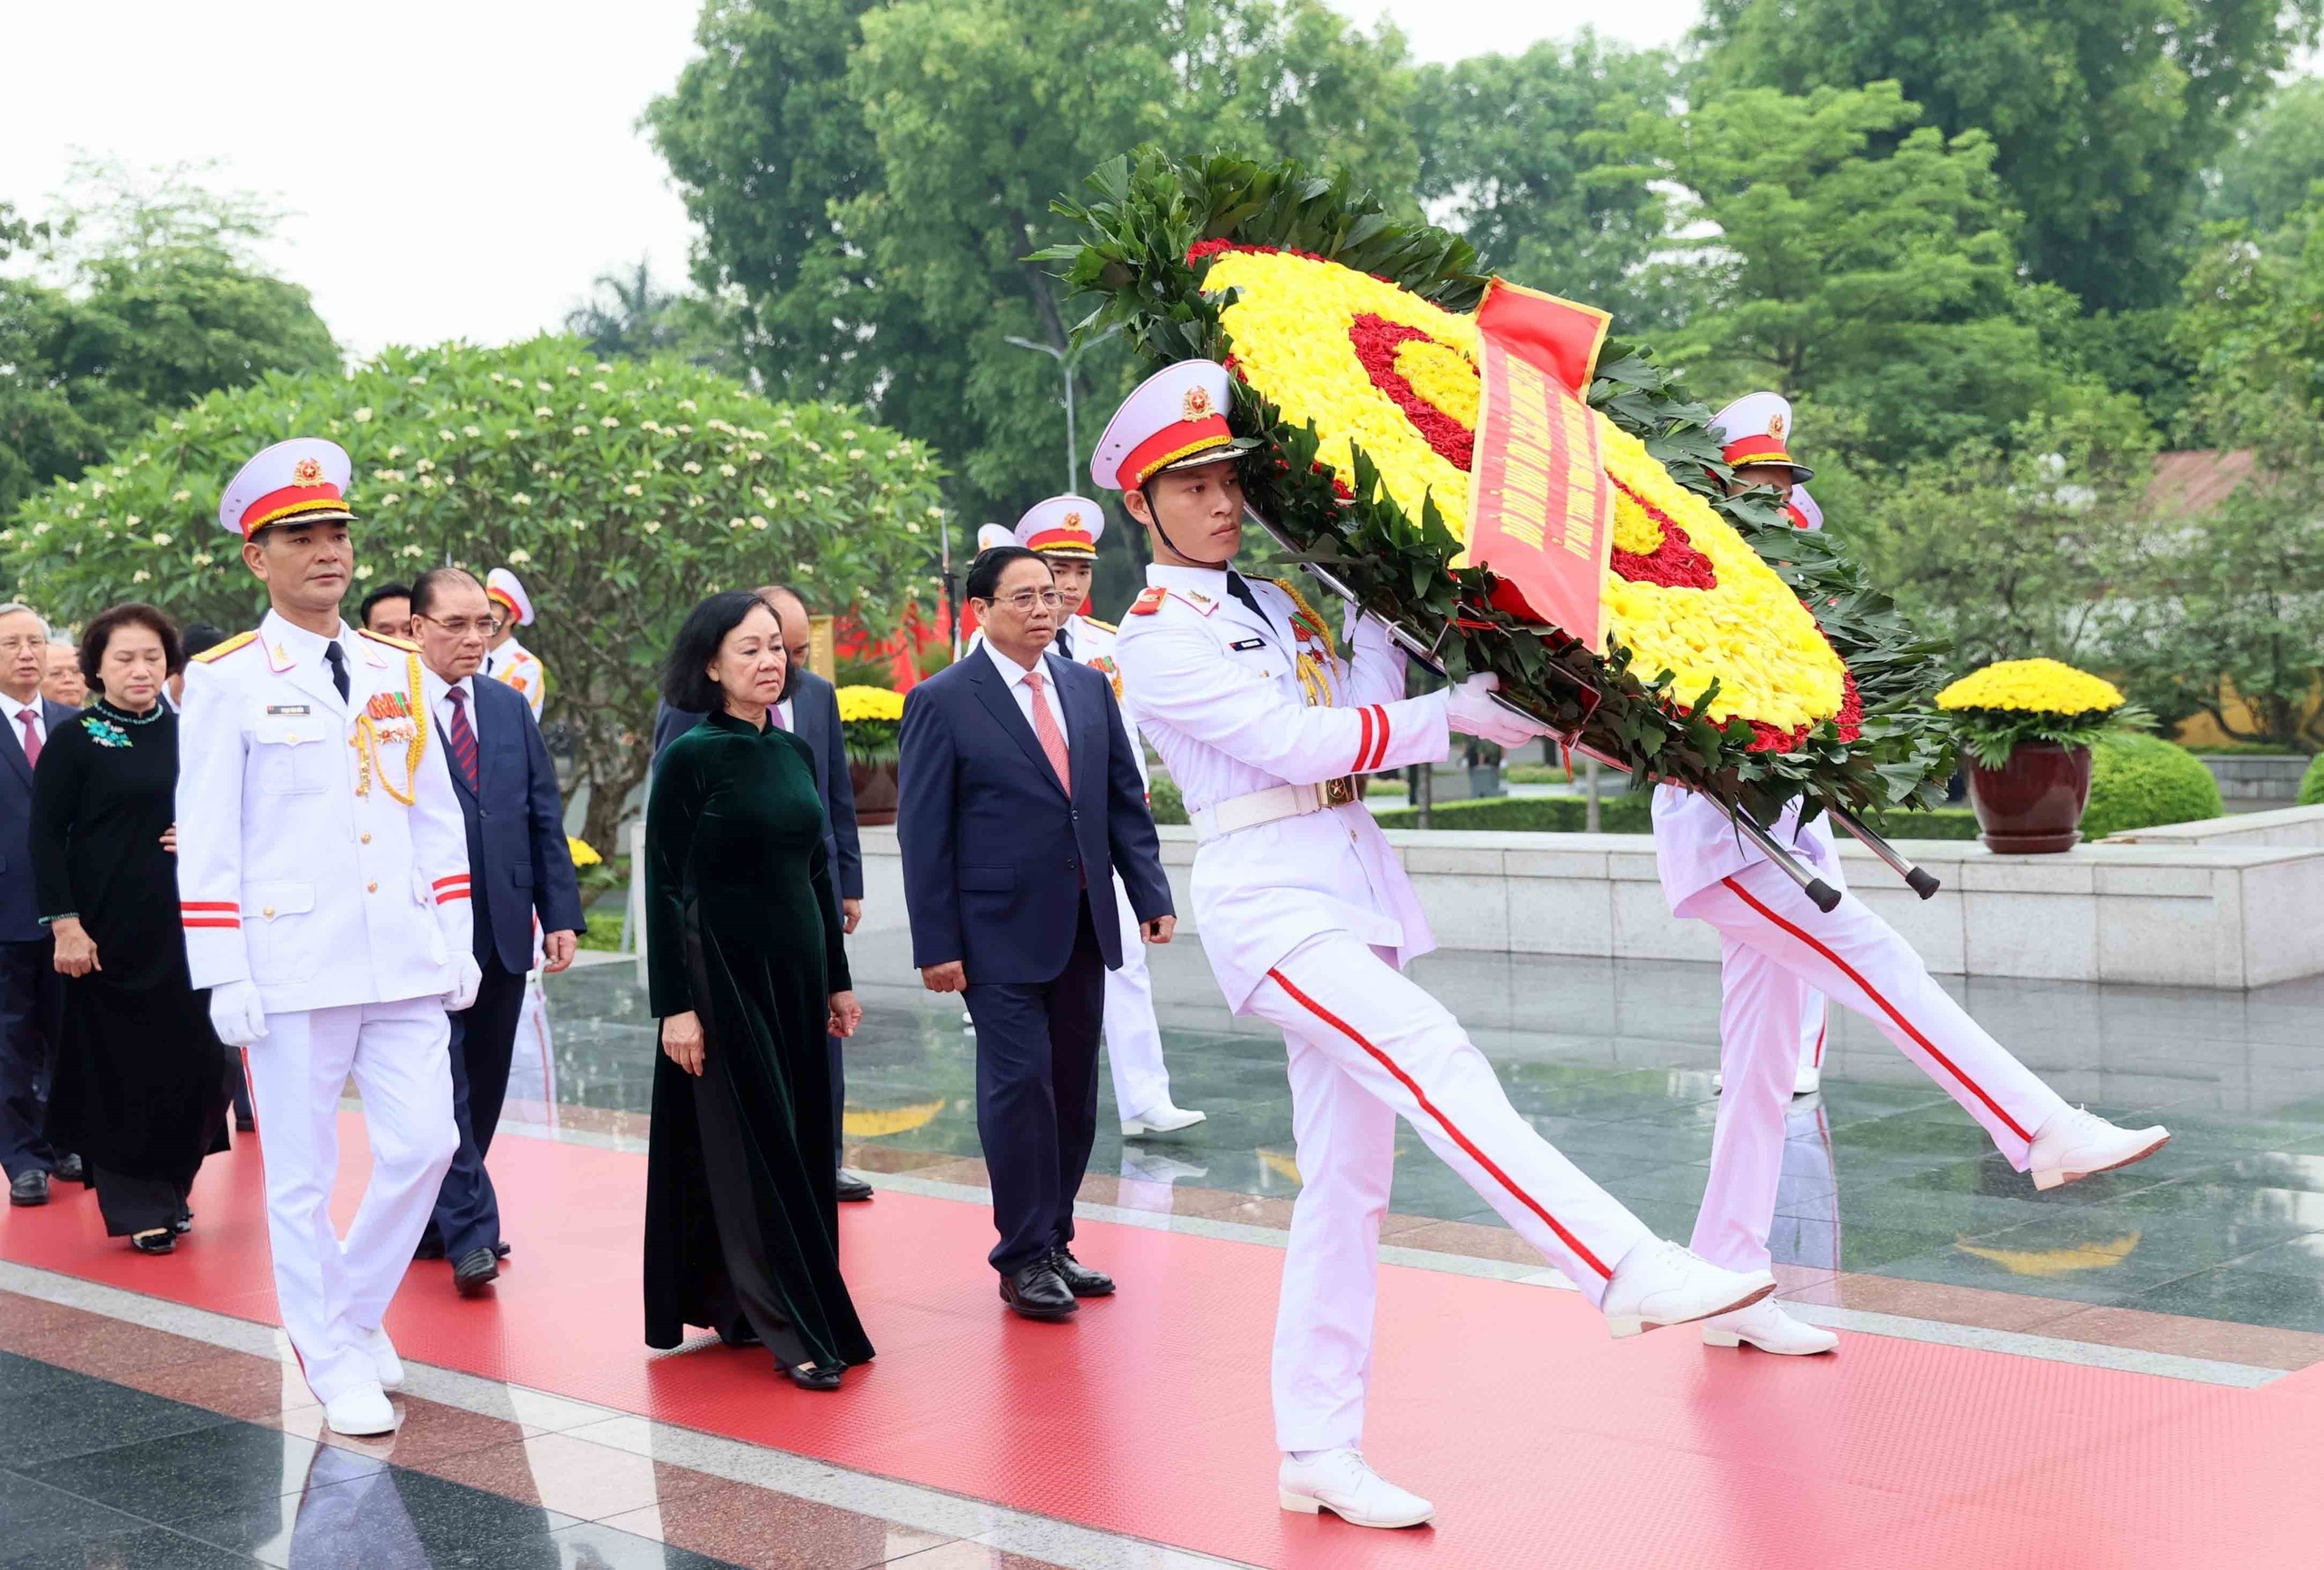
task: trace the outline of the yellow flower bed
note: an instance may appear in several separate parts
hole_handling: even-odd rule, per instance
[[[840,717],[842,723],[874,721],[901,721],[904,704],[903,695],[886,688],[860,685],[837,686],[836,695]]]
[[[1320,438],[1319,460],[1344,482],[1354,483],[1354,449],[1359,445],[1378,468],[1388,493],[1415,519],[1431,495],[1454,537],[1466,540],[1471,476],[1446,456],[1365,366],[1351,331],[1366,316],[1426,335],[1395,344],[1390,363],[1419,405],[1472,433],[1480,397],[1474,322],[1369,274],[1294,252],[1230,252],[1212,257],[1202,284],[1206,292],[1238,291],[1222,313],[1236,370],[1295,426],[1313,424]],[[1706,712],[1721,723],[1737,716],[1787,734],[1840,715],[1846,697],[1846,669],[1807,610],[1734,529],[1704,500],[1678,484],[1638,440],[1595,414],[1607,473],[1617,482],[1615,548],[1645,558],[1665,547],[1667,518],[1713,568],[1715,588],[1635,581],[1609,568],[1603,591],[1611,638],[1631,651],[1633,671],[1646,680],[1668,670],[1677,701],[1692,707],[1715,679],[1720,687]]]
[[[568,852],[574,865],[577,868],[601,864],[602,856],[585,841],[576,836],[567,836]]]
[[[2094,715],[2123,706],[2125,695],[2106,680],[2048,657],[1996,662],[1955,681],[1937,694],[1935,704],[1943,711],[1980,710],[2071,716]]]

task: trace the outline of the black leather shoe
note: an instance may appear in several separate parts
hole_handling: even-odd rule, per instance
[[[182,1206],[179,1215],[172,1224],[172,1231],[182,1235],[191,1231],[194,1217],[191,1210]]]
[[[1045,1258],[1000,1279],[1000,1296],[1017,1314],[1033,1320],[1052,1321],[1068,1318],[1078,1311],[1078,1301],[1053,1268],[1049,1259]]]
[[[493,1245],[492,1251],[496,1259],[502,1259],[508,1258],[511,1251],[511,1245],[504,1240]]]
[[[489,1248],[480,1247],[472,1250],[458,1262],[454,1273],[454,1286],[462,1297],[476,1297],[491,1286],[499,1273],[498,1263]]]
[[[10,1184],[9,1200],[12,1206],[23,1207],[42,1206],[50,1202],[49,1173],[34,1170],[19,1175]]]
[[[240,1132],[253,1132],[255,1129],[255,1121],[252,1115],[237,1113],[234,1118],[234,1129]]]
[[[152,1230],[133,1235],[130,1239],[132,1248],[142,1254],[153,1255],[168,1255],[174,1251],[176,1233],[171,1229],[156,1229]]]
[[[777,1364],[778,1368],[796,1386],[802,1389],[819,1392],[832,1392],[841,1389],[844,1365],[808,1369]]]
[[[860,1175],[844,1169],[839,1169],[835,1187],[837,1200],[842,1202],[862,1202],[872,1200],[875,1191],[872,1186]]]
[[[54,1169],[53,1175],[54,1180],[64,1182],[86,1182],[85,1169],[82,1157],[77,1154],[66,1154],[59,1157]]]
[[[717,1338],[724,1346],[739,1348],[757,1347],[763,1345],[763,1339],[746,1321],[736,1326],[716,1328]]]
[[[1068,1249],[1060,1248],[1052,1252],[1048,1262],[1075,1298],[1111,1296],[1117,1289],[1114,1280],[1105,1273],[1088,1268],[1076,1259]]]

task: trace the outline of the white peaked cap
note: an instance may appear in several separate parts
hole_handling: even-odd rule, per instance
[[[505,568],[495,568],[487,575],[486,587],[487,597],[505,605],[516,617],[519,626],[530,626],[535,619],[533,605],[524,586],[513,572]]]
[[[324,439],[295,438],[269,446],[245,463],[225,488],[219,503],[218,520],[225,530],[245,539],[271,524],[288,522],[354,521],[344,499],[351,478],[351,459],[340,446]]]
[[[1016,535],[1008,526],[998,524],[985,524],[979,530],[976,542],[978,552],[1017,544]]]
[[[1824,526],[1824,517],[1820,507],[1810,495],[1804,485],[1794,484],[1789,494],[1789,510],[1793,513],[1796,526],[1807,531],[1819,531]]]
[[[1728,466],[1738,468],[1755,464],[1784,464],[1792,468],[1797,482],[1811,479],[1813,471],[1792,457],[1787,447],[1795,433],[1791,403],[1779,393],[1765,390],[1748,394],[1731,402],[1714,416],[1712,423],[1722,444],[1722,456]]]
[[[1101,504],[1082,496],[1069,494],[1049,498],[1027,511],[1019,520],[1012,534],[1014,542],[1039,553],[1073,557],[1093,557],[1105,528],[1105,518]]]
[[[1259,445],[1256,439],[1233,437],[1226,420],[1232,403],[1230,373],[1222,366],[1207,360],[1177,361],[1146,380],[1124,401],[1099,439],[1091,461],[1091,476],[1098,489],[1137,489],[1158,472],[1234,459]]]

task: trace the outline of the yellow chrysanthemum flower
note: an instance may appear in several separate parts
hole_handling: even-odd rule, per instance
[[[2093,715],[2122,707],[2125,695],[2106,680],[2048,657],[1996,662],[1955,681],[1936,695],[1936,706],[1945,711],[1979,710],[2070,716]]]
[[[904,704],[903,695],[886,688],[860,685],[839,686],[836,691],[840,717],[843,723],[875,721],[901,721]]]
[[[601,864],[602,856],[584,840],[574,836],[567,836],[568,852],[574,865],[577,868]]]

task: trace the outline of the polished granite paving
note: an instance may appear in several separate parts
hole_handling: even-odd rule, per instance
[[[2148,1163],[2037,1197],[1953,1102],[1859,1018],[1837,1018],[1821,1096],[1797,1103],[1775,1247],[1783,1265],[2324,1335],[2324,981],[2241,992],[1957,979],[1946,982],[1984,1024],[2069,1099],[2120,1121],[2167,1122],[2174,1142]],[[1659,1231],[1684,1239],[1701,1195],[1716,1110],[1718,975],[1714,966],[1457,953],[1427,957],[1414,973],[1453,1009],[1495,1063],[1520,1112]],[[1209,1112],[1209,1121],[1166,1140],[1121,1140],[1110,1114],[1102,1119],[1091,1173],[1119,1179],[1120,1202],[1167,1209],[1170,1187],[1288,1200],[1298,1190],[1279,1040],[1227,1013],[1196,945],[1185,942],[1156,956],[1157,997],[1177,1103]],[[881,933],[852,943],[866,1025],[848,1051],[848,1136],[868,1165],[893,1170],[929,1155],[974,1156],[973,1045],[956,1004],[917,990],[900,936]],[[552,979],[558,1101],[616,1113],[649,1107],[653,1034],[632,965],[622,963]],[[1393,1208],[1399,1215],[1496,1229],[1500,1219],[1407,1130],[1400,1141]]]

